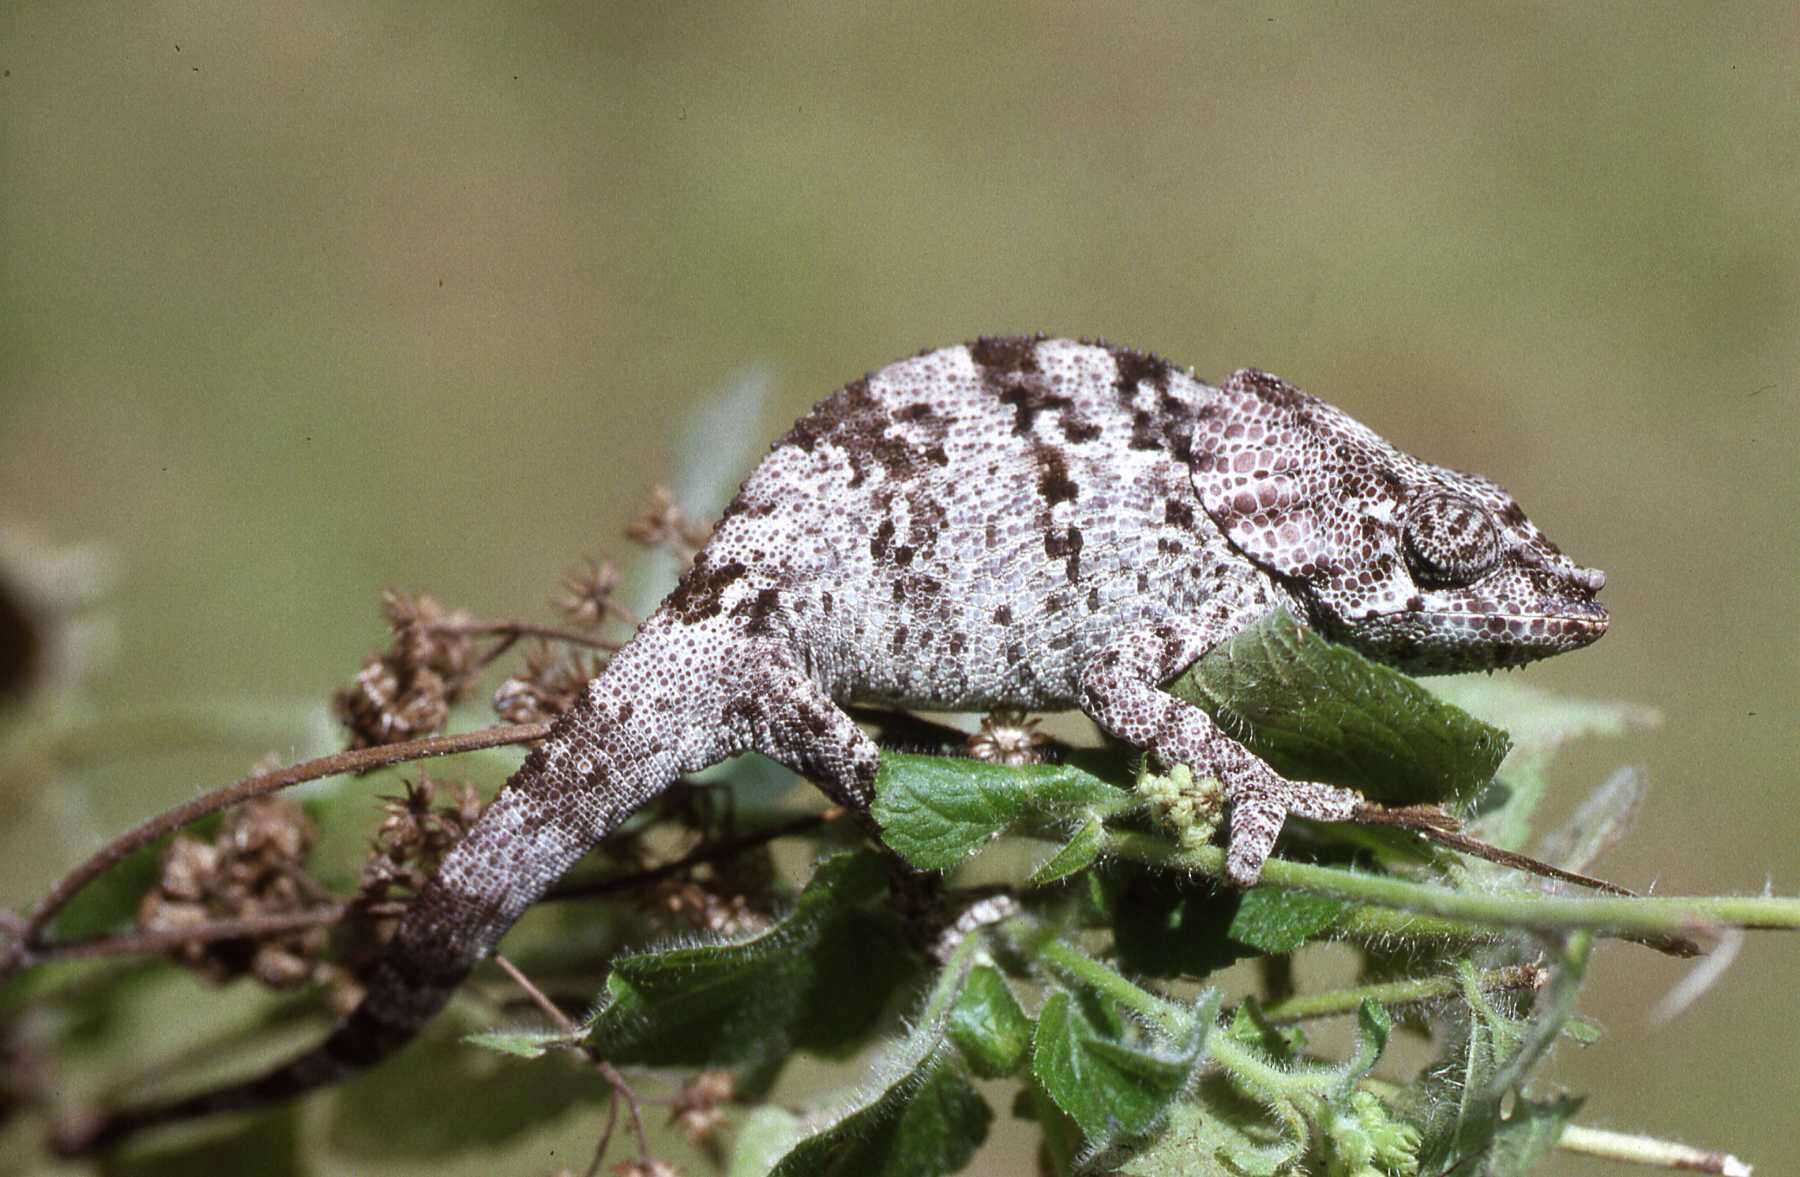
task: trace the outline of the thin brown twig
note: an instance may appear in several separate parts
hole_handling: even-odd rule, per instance
[[[1460,831],[1456,819],[1436,806],[1395,806],[1363,805],[1353,819],[1359,824],[1411,830],[1452,849],[1520,871],[1575,884],[1622,897],[1636,897],[1636,892],[1612,882],[1565,869],[1536,858],[1490,844]]]
[[[606,1125],[598,1140],[594,1156],[584,1177],[598,1177],[617,1123],[620,1099],[616,1088],[613,1088],[608,1105],[608,1117]]]
[[[27,948],[21,963],[28,967],[59,960],[90,959],[141,954],[157,954],[188,945],[276,936],[339,922],[348,912],[349,904],[336,903],[306,911],[214,920],[184,928],[166,929],[87,938]]]
[[[581,1030],[533,981],[502,954],[495,954],[495,961],[532,1001],[563,1032],[572,1038],[613,1089],[615,1107],[597,1151],[596,1163],[603,1157],[616,1121],[616,1101],[621,1098],[625,1101],[642,1160],[648,1161],[651,1156],[641,1114],[639,1100],[628,1082],[591,1044],[577,1041]]]
[[[572,1036],[579,1035],[579,1027],[525,974],[504,955],[496,953],[492,959],[527,996],[561,1031]]]
[[[491,727],[470,732],[345,751],[268,772],[255,774],[160,813],[117,837],[57,881],[47,893],[34,904],[24,921],[20,940],[27,949],[43,949],[42,934],[52,919],[81,891],[136,850],[193,821],[245,801],[312,780],[358,772],[394,764],[541,740],[551,732],[550,722]],[[17,967],[18,960],[0,961],[0,974]]]
[[[616,653],[623,644],[570,629],[517,620],[498,621],[436,622],[423,627],[432,632],[476,636],[497,635],[515,641],[523,637],[536,637],[551,641],[558,641]]]

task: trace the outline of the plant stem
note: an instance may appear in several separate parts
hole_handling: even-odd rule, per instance
[[[136,850],[197,819],[232,806],[307,781],[411,761],[543,739],[552,726],[545,722],[484,728],[471,732],[346,751],[268,772],[253,775],[158,814],[116,838],[64,876],[33,907],[24,921],[20,940],[28,948],[42,947],[42,934],[52,919],[82,890]],[[0,958],[0,975],[17,966],[19,961]]]
[[[1355,1014],[1365,999],[1371,999],[1385,1006],[1412,1004],[1454,995],[1460,991],[1460,979],[1450,975],[1436,975],[1295,996],[1263,1007],[1263,1015],[1269,1022],[1282,1023]],[[1536,990],[1547,978],[1545,970],[1536,965],[1524,964],[1491,969],[1479,974],[1477,983],[1483,990]]]
[[[1172,1038],[1179,1039],[1192,1028],[1192,1016],[1188,1011],[1139,987],[1115,970],[1057,939],[1048,939],[1039,950],[1040,957],[1055,969],[1106,995],[1155,1024]]]
[[[1800,898],[1744,897],[1569,897],[1530,892],[1483,893],[1459,891],[1390,877],[1271,858],[1264,868],[1263,882],[1271,886],[1475,924],[1543,931],[1585,930],[1606,936],[1647,939],[1682,952],[1699,949],[1688,939],[1694,932],[1722,926],[1787,930],[1800,930]],[[1222,878],[1224,852],[1213,845],[1183,851],[1161,837],[1132,831],[1109,831],[1107,850],[1121,857]]]
[[[1661,1168],[1724,1175],[1728,1177],[1750,1177],[1753,1167],[1730,1154],[1696,1148],[1675,1142],[1571,1124],[1565,1127],[1556,1147],[1567,1151],[1617,1161]]]

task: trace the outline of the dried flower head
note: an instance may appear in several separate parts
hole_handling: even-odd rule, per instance
[[[630,620],[625,610],[611,598],[621,582],[619,572],[611,561],[586,558],[582,567],[565,575],[556,606],[571,623],[582,628],[595,628],[608,619]]]
[[[672,1101],[670,1124],[679,1127],[692,1143],[700,1144],[711,1139],[724,1120],[722,1105],[730,1103],[736,1096],[735,1079],[731,1072],[720,1070],[706,1070],[695,1075],[685,1082]]]
[[[322,889],[305,873],[304,865],[316,839],[316,831],[299,807],[280,797],[256,798],[226,812],[218,834],[209,842],[184,834],[176,836],[165,851],[158,885],[140,900],[136,924],[142,931],[182,931],[225,919],[253,919],[301,913],[328,901]],[[308,979],[329,937],[322,926],[269,937],[184,943],[170,952],[174,959],[219,983],[247,973],[271,987],[289,987]]]
[[[670,879],[657,883],[650,895],[651,909],[657,915],[670,923],[686,925],[689,929],[729,937],[756,932],[767,928],[771,922],[769,916],[758,908],[749,895],[722,887],[713,881]]]
[[[510,723],[531,723],[553,718],[563,713],[575,704],[591,680],[599,675],[608,662],[603,654],[585,655],[578,651],[553,648],[539,641],[526,651],[524,670],[504,680],[496,690],[493,699],[493,708],[498,716]]]
[[[658,485],[651,488],[652,504],[646,512],[627,526],[625,535],[632,541],[648,548],[662,548],[672,553],[686,566],[711,537],[712,526],[691,519],[675,502],[672,493],[665,487]]]
[[[653,1158],[619,1161],[610,1166],[608,1171],[616,1177],[679,1177],[678,1171],[668,1162]]]
[[[979,732],[970,736],[965,744],[965,753],[972,758],[1003,765],[1016,766],[1038,763],[1043,759],[1042,749],[1051,742],[1049,737],[1038,728],[1039,720],[1017,710],[1006,709],[993,711],[982,719]]]
[[[463,629],[471,620],[467,613],[446,610],[427,594],[409,595],[389,590],[383,592],[383,608],[395,638],[389,650],[369,657],[351,684],[335,694],[333,702],[334,712],[350,733],[352,747],[376,746],[429,736],[443,730],[451,706],[465,694],[480,670],[472,636]]]
[[[416,782],[405,782],[406,795],[384,798],[384,820],[376,835],[373,852],[363,868],[361,899],[367,902],[380,902],[397,891],[416,892],[437,870],[442,861],[479,818],[485,806],[473,786],[463,781],[450,785],[434,780],[422,771]],[[437,806],[436,801],[447,790],[448,802]]]

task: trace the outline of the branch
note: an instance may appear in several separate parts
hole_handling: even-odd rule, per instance
[[[1631,897],[1637,893],[1615,883],[1562,868],[1548,862],[1485,842],[1461,831],[1455,819],[1436,805],[1391,807],[1365,804],[1359,808],[1353,820],[1358,824],[1410,830],[1451,849],[1522,872],[1571,883],[1612,895]]]
[[[1726,1177],[1751,1177],[1753,1167],[1731,1154],[1703,1149],[1641,1135],[1623,1133],[1571,1124],[1565,1127],[1556,1145],[1560,1149],[1589,1156],[1652,1167],[1722,1175]]]
[[[1553,896],[1535,892],[1474,893],[1368,873],[1271,858],[1263,871],[1264,884],[1470,924],[1548,932],[1586,930],[1613,937],[1636,940],[1678,956],[1700,955],[1704,951],[1692,936],[1722,927],[1800,931],[1800,899],[1732,896],[1627,898]],[[1133,831],[1108,831],[1107,850],[1125,858],[1223,879],[1224,852],[1214,845],[1182,850],[1163,838]]]
[[[1296,996],[1264,1006],[1261,1013],[1271,1023],[1284,1023],[1355,1014],[1365,999],[1372,999],[1387,1007],[1425,1002],[1457,994],[1462,986],[1460,978],[1450,975],[1436,975]],[[1541,989],[1548,979],[1548,971],[1534,963],[1498,967],[1479,973],[1475,980],[1483,991],[1520,991]]]
[[[493,663],[523,637],[535,637],[615,653],[621,648],[622,643],[606,640],[580,631],[517,620],[496,621],[436,622],[421,627],[431,632],[470,636],[498,636],[502,639],[480,659],[478,666],[485,667]]]
[[[195,820],[256,797],[272,793],[303,782],[412,761],[540,740],[550,733],[550,722],[490,727],[471,732],[346,751],[249,777],[165,811],[114,839],[58,881],[30,910],[21,928],[20,941],[27,950],[47,948],[42,938],[47,925],[78,893],[134,851]],[[20,960],[0,958],[0,976],[17,968]]]

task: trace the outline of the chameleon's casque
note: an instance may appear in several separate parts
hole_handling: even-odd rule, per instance
[[[924,353],[850,383],[799,420],[753,472],[680,585],[534,752],[408,910],[388,952],[369,973],[364,1002],[319,1048],[247,1085],[99,1118],[62,1140],[69,1151],[101,1147],[147,1125],[286,1098],[373,1062],[416,1033],[524,910],[581,855],[678,776],[753,749],[812,779],[842,805],[868,807],[879,751],[841,707],[856,699],[944,709],[1075,708],[1161,765],[1183,764],[1222,780],[1230,803],[1228,873],[1237,885],[1254,883],[1289,813],[1327,821],[1352,817],[1361,799],[1342,788],[1284,780],[1195,709],[1158,689],[1214,646],[1274,610],[1287,610],[1372,656],[1418,672],[1510,666],[1595,641],[1608,621],[1594,597],[1604,578],[1563,558],[1496,484],[1413,459],[1340,412],[1262,372],[1238,372],[1217,389],[1147,353],[1067,340],[1001,338]]]

